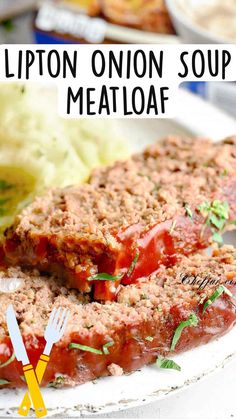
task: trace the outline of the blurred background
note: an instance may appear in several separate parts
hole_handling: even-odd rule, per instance
[[[65,43],[151,43],[224,43],[236,43],[236,0],[180,0],[44,0],[0,0],[0,43],[42,43],[46,44]],[[236,117],[236,83],[213,83],[195,83],[186,83],[184,87],[206,99],[232,116]]]

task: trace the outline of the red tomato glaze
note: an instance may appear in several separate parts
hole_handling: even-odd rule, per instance
[[[202,217],[198,214],[194,214],[193,218],[185,216],[178,216],[174,219],[155,225],[148,230],[143,232],[143,226],[139,224],[131,226],[117,234],[116,238],[122,245],[122,251],[117,255],[113,271],[105,270],[114,275],[118,275],[124,273],[120,281],[94,281],[95,285],[94,298],[100,300],[115,300],[120,283],[125,284],[129,284],[134,283],[141,278],[146,277],[157,270],[161,265],[170,266],[176,263],[181,254],[188,255],[195,252],[199,249],[206,248],[208,245],[211,232],[209,228],[203,228]],[[129,270],[136,255],[138,256],[137,260],[131,272]],[[103,266],[99,266],[99,272],[103,272]]]

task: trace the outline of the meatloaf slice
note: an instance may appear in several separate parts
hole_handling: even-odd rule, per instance
[[[12,348],[7,329],[5,316],[8,305],[13,304],[31,362],[35,365],[45,345],[44,331],[53,307],[68,307],[71,313],[67,329],[61,341],[54,345],[48,367],[42,385],[76,385],[98,377],[116,373],[129,372],[155,361],[158,355],[167,356],[204,344],[228,331],[236,322],[234,299],[225,293],[220,295],[203,314],[203,304],[222,283],[233,293],[236,293],[236,250],[229,246],[215,251],[212,256],[197,254],[189,258],[183,257],[177,265],[168,269],[162,268],[143,282],[120,287],[117,302],[107,302],[103,304],[95,302],[90,303],[76,291],[63,287],[59,279],[40,277],[36,271],[23,273],[19,268],[10,268],[0,274],[0,278],[19,277],[23,280],[22,288],[11,294],[0,294],[0,364],[5,363],[12,356]],[[0,378],[8,381],[7,386],[12,387],[25,385],[21,379],[23,366],[14,359],[9,365],[0,368]],[[175,330],[181,322],[189,318],[191,313],[195,313],[199,320],[197,327],[188,327],[184,329],[174,352],[169,351]],[[87,350],[71,348],[69,343],[77,343],[98,350],[97,354]]]
[[[174,264],[181,253],[187,255],[207,246],[213,233],[218,233],[218,228],[222,229],[234,226],[229,222],[236,217],[236,137],[230,138],[218,143],[203,139],[193,139],[169,137],[151,146],[143,153],[136,155],[126,162],[118,162],[109,168],[97,170],[91,177],[89,184],[61,189],[50,190],[46,195],[38,198],[16,218],[14,225],[6,233],[5,251],[8,262],[15,265],[34,266],[41,270],[63,274],[72,286],[83,292],[90,292],[93,285],[95,290],[94,298],[100,300],[114,299],[120,282],[88,281],[100,271],[122,277],[121,282],[125,284],[133,283],[138,278],[151,274],[162,264],[168,266]],[[136,264],[131,264],[135,258]]]

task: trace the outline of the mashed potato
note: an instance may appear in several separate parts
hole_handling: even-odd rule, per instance
[[[50,87],[37,85],[0,83],[0,225],[8,224],[13,215],[36,194],[40,193],[46,188],[52,186],[65,186],[86,181],[92,168],[110,163],[115,160],[128,157],[129,152],[125,143],[118,135],[112,122],[103,120],[65,120],[58,117],[57,110],[57,101],[56,92]],[[1,182],[7,182],[8,187],[1,188]],[[17,194],[17,189],[25,190],[24,194]],[[18,203],[14,198],[10,195],[19,196]]]
[[[176,0],[177,3],[182,12],[196,24],[203,29],[220,38],[226,42],[228,41],[235,42],[236,40],[236,1],[234,0]]]

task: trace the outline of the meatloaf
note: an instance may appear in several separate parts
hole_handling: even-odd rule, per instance
[[[66,331],[61,341],[54,345],[50,361],[42,385],[60,386],[80,384],[98,377],[136,370],[145,364],[153,363],[159,355],[168,356],[208,342],[228,331],[236,321],[234,299],[225,293],[222,294],[210,304],[204,313],[203,310],[204,304],[218,287],[222,284],[236,294],[236,250],[229,246],[214,251],[212,256],[197,254],[188,258],[183,256],[177,265],[167,269],[163,267],[157,272],[139,283],[120,287],[116,302],[108,302],[104,303],[92,302],[85,295],[64,287],[58,278],[39,276],[37,271],[23,271],[19,268],[10,268],[0,273],[0,279],[15,278],[22,278],[22,287],[12,294],[0,294],[0,364],[7,362],[11,357],[13,351],[7,329],[5,314],[9,304],[13,304],[21,331],[31,363],[35,365],[44,348],[44,331],[53,307],[68,307],[71,314]],[[24,386],[21,363],[13,359],[6,367],[0,367],[0,378],[7,381],[7,387]],[[193,312],[198,318],[198,325],[194,327],[185,327],[173,352],[170,348],[174,332],[181,322],[189,318]],[[88,348],[70,348],[71,342],[87,346]],[[93,353],[87,349],[95,349],[99,353]]]
[[[88,184],[60,189],[52,189],[45,195],[38,198],[17,217],[13,225],[6,233],[5,252],[8,264],[35,267],[42,271],[55,273],[65,277],[70,285],[85,293],[94,291],[94,300],[115,300],[120,283],[131,284],[141,277],[149,275],[162,264],[169,266],[175,264],[180,254],[190,255],[199,249],[208,247],[212,237],[218,240],[222,230],[236,227],[232,222],[236,217],[236,137],[228,138],[218,144],[206,139],[193,139],[174,137],[169,137],[149,147],[143,153],[135,155],[130,160],[116,163],[111,167],[95,171]],[[116,281],[97,280],[96,274],[104,272],[115,276]]]

